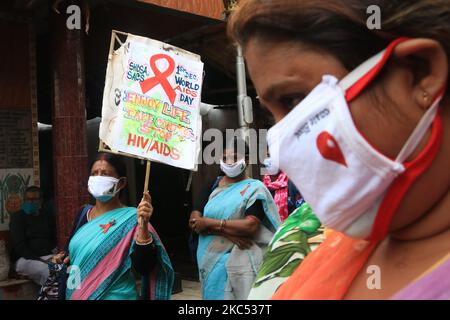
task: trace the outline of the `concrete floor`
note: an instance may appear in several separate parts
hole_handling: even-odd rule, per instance
[[[7,280],[9,281],[0,282],[0,300],[36,300],[39,287],[28,280]],[[182,280],[182,287],[183,291],[180,293],[172,295],[172,300],[201,300],[201,287],[199,281],[194,281]]]
[[[10,279],[0,282],[0,300],[35,300],[37,299],[40,288],[38,285],[29,280]]]
[[[182,280],[182,287],[183,291],[180,293],[173,295],[172,296],[172,300],[202,300],[201,297],[201,287],[199,282],[194,281]]]

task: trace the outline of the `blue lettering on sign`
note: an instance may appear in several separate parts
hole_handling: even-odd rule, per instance
[[[132,61],[130,61],[128,65],[127,79],[133,81],[141,82],[145,80],[149,75],[148,69],[147,65],[141,65],[136,63]]]
[[[190,105],[192,105],[194,98],[190,98],[189,96],[182,94],[180,96],[180,100],[181,102],[185,102]]]
[[[177,85],[180,85],[186,88],[193,90],[198,91],[200,88],[199,84],[195,84],[189,81],[187,81],[180,77],[175,76],[175,80]]]
[[[183,76],[183,77],[188,79],[191,80],[198,80],[196,74],[189,71],[183,66],[182,65],[178,65],[176,74],[179,75]]]

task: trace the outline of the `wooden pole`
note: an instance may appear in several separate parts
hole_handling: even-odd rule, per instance
[[[142,296],[144,300],[146,300],[150,299],[151,292],[149,291],[151,290],[149,284],[149,275],[145,275],[144,278],[142,285]],[[151,166],[151,161],[147,160],[146,168],[146,172],[144,186],[144,193],[148,191],[150,174]],[[143,227],[143,223],[141,218],[138,222],[141,228]]]
[[[144,186],[144,193],[148,191],[149,186],[149,182],[151,166],[151,161],[147,160],[146,168],[146,172]],[[140,219],[139,224],[142,228],[143,226],[143,224],[142,219]],[[144,197],[143,195],[143,197],[142,200]]]
[[[151,165],[151,161],[147,160],[146,170],[145,181],[144,188],[144,192],[148,191],[149,182],[150,174]]]

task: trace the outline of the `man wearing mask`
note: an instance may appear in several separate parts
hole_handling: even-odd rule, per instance
[[[24,201],[21,210],[11,215],[10,230],[12,259],[15,263],[15,271],[20,274],[27,276],[39,285],[43,285],[48,277],[49,273],[48,266],[44,261],[49,259],[53,256],[52,252],[56,246],[56,231],[55,218],[53,212],[42,207],[42,194],[40,188],[35,186],[31,186],[26,189]]]

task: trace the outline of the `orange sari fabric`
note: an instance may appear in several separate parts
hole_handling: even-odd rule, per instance
[[[354,279],[363,267],[366,262],[377,245],[377,243],[354,239],[337,232],[332,232],[322,244],[306,258],[293,274],[278,290],[271,299],[278,300],[339,300],[344,298]]]

